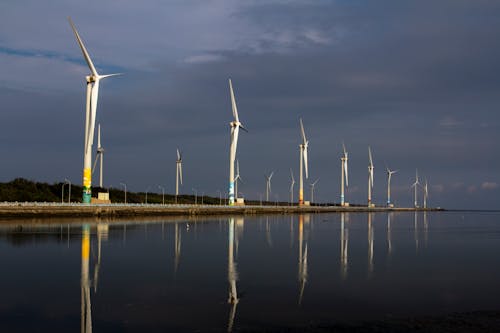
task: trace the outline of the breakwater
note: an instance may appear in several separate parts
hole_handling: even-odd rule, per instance
[[[44,203],[4,203],[0,205],[0,218],[22,218],[31,217],[35,218],[68,217],[123,217],[146,216],[171,216],[236,215],[277,214],[325,213],[338,212],[359,212],[414,211],[433,211],[444,210],[440,208],[404,208],[396,207],[392,208],[384,207],[360,207],[320,206],[255,206],[251,205],[243,206],[205,205],[172,205],[150,204],[69,204]]]

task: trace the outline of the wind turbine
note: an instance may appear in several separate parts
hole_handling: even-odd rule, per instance
[[[271,179],[274,173],[274,171],[272,171],[269,176],[265,175],[266,181],[266,201],[269,202],[269,193],[271,193]]]
[[[238,181],[242,181],[242,179],[240,175],[239,166],[239,162],[240,161],[236,160],[236,175],[234,179],[235,185],[235,198],[238,198]]]
[[[400,170],[390,170],[387,166],[386,168],[388,177],[387,190],[387,206],[390,206],[391,204],[391,181],[392,175],[398,172]]]
[[[304,203],[303,184],[303,167],[305,167],[305,171],[306,179],[308,178],[308,141],[307,141],[303,125],[302,119],[300,117],[300,125],[301,129],[302,143],[299,145],[300,149],[300,163],[299,174],[300,172],[299,179],[299,205],[303,205]]]
[[[235,180],[234,171],[234,165],[237,148],[239,130],[240,128],[246,131],[239,120],[237,108],[234,95],[231,78],[229,80],[230,93],[231,99],[232,109],[234,120],[230,123],[231,129],[230,161],[229,186],[229,205],[234,205],[235,200],[234,185]]]
[[[414,187],[414,207],[417,208],[418,208],[417,197],[417,186],[420,185],[418,178],[418,170],[416,170],[416,174],[415,183],[412,184],[411,187]]]
[[[294,178],[292,169],[290,168],[291,179],[290,192],[290,204],[293,204],[293,188],[295,183],[295,179]]]
[[[372,191],[374,183],[374,167],[373,163],[371,149],[369,145],[368,150],[369,156],[368,175],[368,207],[372,207]]]
[[[343,154],[341,158],[342,167],[341,176],[341,206],[345,206],[345,202],[344,197],[345,199],[344,192],[344,180],[345,182],[345,187],[348,187],[348,154],[346,150],[345,145],[346,144],[342,143],[343,149]]]
[[[181,186],[183,182],[182,178],[182,157],[181,153],[179,149],[177,149],[176,171],[176,190],[175,194],[176,198],[176,204],[177,202],[177,198],[179,194],[179,180],[180,182]]]
[[[92,174],[93,174],[98,160],[100,160],[100,170],[99,187],[103,189],[103,163],[104,149],[101,145],[101,137],[100,124],[98,124],[98,145],[97,149],[96,156],[92,170]]]
[[[84,154],[83,183],[83,194],[82,203],[91,203],[91,182],[92,172],[91,168],[92,154],[92,148],[94,137],[95,124],[100,80],[112,76],[121,75],[117,74],[100,75],[97,71],[70,17],[68,18],[69,22],[89,68],[92,73],[86,77],[87,86],[86,99],[86,110]]]
[[[319,181],[319,178],[314,181],[314,182],[310,184],[311,190],[311,195],[310,202],[313,203],[314,201],[314,191],[316,183]]]
[[[425,184],[423,188],[424,192],[423,190],[423,207],[426,208],[427,208],[428,189],[428,183],[426,178],[425,183]]]

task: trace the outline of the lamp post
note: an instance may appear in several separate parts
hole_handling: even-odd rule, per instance
[[[195,194],[195,205],[197,205],[197,190],[193,188],[192,189],[192,190]]]
[[[159,185],[158,187],[162,190],[162,204],[165,205],[164,196],[164,187],[163,187]]]
[[[66,184],[66,183],[65,181],[62,185],[62,190],[61,199],[61,203],[65,202],[64,201],[64,187]]]
[[[148,202],[147,200],[148,194],[149,189],[150,191],[150,186],[148,186],[145,193],[145,204],[149,203]]]
[[[66,181],[69,185],[69,189],[68,194],[69,192],[68,199],[68,203],[70,203],[71,197],[71,181],[67,179],[65,179],[65,183]]]
[[[203,206],[204,202],[204,192],[202,192],[201,199],[201,203]]]
[[[124,188],[124,203],[127,204],[127,187],[125,183],[121,182],[120,185],[122,185]]]
[[[222,203],[222,192],[219,190],[216,191],[219,193],[219,204],[221,207]]]

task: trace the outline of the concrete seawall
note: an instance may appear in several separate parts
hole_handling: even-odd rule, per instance
[[[294,206],[228,206],[206,205],[160,205],[156,204],[148,205],[128,205],[120,204],[102,205],[96,204],[92,205],[74,204],[12,203],[0,204],[0,218],[4,219],[13,218],[25,218],[30,217],[34,218],[69,217],[116,217],[157,216],[230,215],[282,214],[319,213],[344,212],[379,212],[396,211],[401,212],[416,211],[439,211],[444,209],[429,208],[425,209],[406,208],[366,207],[313,206],[306,206],[302,207]]]

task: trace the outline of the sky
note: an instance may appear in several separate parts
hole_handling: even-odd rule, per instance
[[[159,191],[162,185],[169,194],[175,191],[176,147],[182,151],[184,178],[181,193],[217,196],[228,189],[231,109],[228,80],[232,79],[241,122],[250,132],[240,132],[237,155],[243,182],[239,187],[240,196],[258,200],[265,191],[265,175],[273,171],[271,199],[289,201],[290,167],[298,180],[300,132],[299,121],[302,117],[309,142],[309,177],[305,185],[306,201],[310,195],[309,184],[319,178],[314,195],[317,202],[340,202],[341,146],[344,141],[349,155],[349,185],[345,200],[351,203],[367,202],[368,146],[372,148],[375,170],[373,202],[386,203],[387,167],[399,170],[392,178],[392,197],[397,206],[413,206],[413,184],[417,168],[420,179],[429,183],[429,205],[448,208],[500,209],[500,74],[500,2],[484,0],[387,1],[269,0],[225,1],[220,0],[64,1],[21,0],[0,2],[0,181],[4,182],[20,177],[52,183],[69,179],[74,183],[82,183],[85,106],[85,76],[90,73],[67,20],[71,16],[100,74],[124,73],[101,82],[96,122],[101,123],[104,154],[104,185],[119,188],[123,181],[130,191]],[[96,170],[92,183],[99,182]]]

